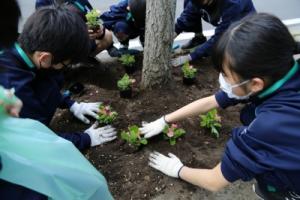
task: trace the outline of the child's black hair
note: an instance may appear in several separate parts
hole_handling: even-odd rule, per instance
[[[136,25],[140,28],[144,28],[145,27],[146,13],[146,0],[129,0],[128,3],[129,8]]]
[[[7,47],[13,44],[13,42],[17,40],[18,34],[18,22],[21,15],[20,9],[16,0],[2,0],[1,2],[1,6],[2,12],[0,12],[0,25],[1,29],[0,34],[0,47]]]
[[[239,22],[232,24],[228,30],[224,33],[215,46],[212,57],[213,63],[215,67],[218,71],[223,72],[224,62],[228,66],[230,70],[238,74],[243,79],[247,80],[256,77],[262,78],[269,85],[280,79],[290,70],[294,63],[293,55],[295,48],[295,41],[285,25],[276,17],[272,15],[263,13],[248,16]]]
[[[63,5],[61,6],[51,6],[39,9],[29,17],[25,24],[22,32],[19,38],[19,42],[22,48],[28,53],[32,54],[36,51],[43,51],[50,52],[54,58],[51,64],[57,64],[66,60],[71,60],[72,63],[76,63],[83,60],[88,56],[90,48],[89,38],[86,25],[82,19],[77,14],[70,11]]]

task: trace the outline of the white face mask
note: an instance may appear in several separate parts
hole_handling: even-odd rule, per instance
[[[228,97],[240,100],[250,99],[248,98],[254,93],[252,92],[248,93],[248,94],[243,96],[239,96],[235,94],[234,95],[233,89],[240,86],[245,84],[249,82],[251,80],[247,80],[237,84],[232,85],[225,80],[221,72],[219,75],[219,79],[220,89],[226,93],[227,93]]]

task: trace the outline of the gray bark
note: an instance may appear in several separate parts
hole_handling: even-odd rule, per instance
[[[174,25],[175,16],[176,0],[147,0],[146,23],[144,55],[142,77],[142,81],[141,85],[142,89],[149,88],[161,84],[167,83],[171,78],[171,67],[169,63],[171,55],[171,49],[173,41]]]

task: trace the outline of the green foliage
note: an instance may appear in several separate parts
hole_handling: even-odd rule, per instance
[[[218,114],[216,109],[214,109],[210,111],[205,115],[200,115],[201,123],[200,121],[200,126],[206,128],[210,130],[211,134],[217,138],[219,138],[219,129],[220,129],[222,125],[221,124],[221,119],[219,115]]]
[[[164,135],[164,138],[169,140],[170,145],[175,145],[176,143],[176,139],[184,135],[187,132],[184,129],[180,128],[179,129],[177,124],[172,124],[171,126],[167,125],[165,127],[163,131]]]
[[[85,15],[87,20],[87,25],[92,28],[96,27],[101,24],[101,20],[99,19],[100,15],[101,14],[99,10],[95,9],[92,10]]]
[[[99,106],[98,119],[99,122],[103,124],[110,124],[114,122],[117,118],[118,114],[117,112],[112,110],[111,106],[107,105],[103,105],[103,104]]]
[[[197,70],[196,68],[195,68],[187,62],[183,65],[182,70],[183,74],[185,78],[194,78],[196,76]]]
[[[122,131],[121,134],[121,139],[124,140],[130,144],[135,145],[133,146],[139,147],[139,146],[148,144],[148,143],[147,139],[141,137],[141,134],[139,130],[139,127],[135,125],[128,127],[128,131]]]
[[[123,65],[128,66],[133,66],[133,65],[136,61],[134,55],[126,54],[122,55],[119,59],[119,60]]]
[[[119,90],[124,91],[130,89],[132,84],[135,82],[135,79],[129,79],[131,78],[127,75],[129,74],[125,74],[117,83],[117,85],[119,89]]]

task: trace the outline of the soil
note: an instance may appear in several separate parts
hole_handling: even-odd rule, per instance
[[[199,117],[190,118],[177,123],[187,131],[186,135],[178,140],[173,147],[159,136],[151,139],[148,145],[133,153],[126,152],[126,145],[119,139],[107,144],[101,145],[83,152],[87,159],[106,177],[111,192],[116,200],[137,200],[187,199],[255,199],[248,184],[238,183],[218,193],[212,193],[186,183],[178,179],[171,178],[149,167],[147,163],[149,153],[155,150],[164,154],[171,152],[178,156],[186,166],[198,168],[212,168],[220,161],[226,142],[230,136],[230,129],[239,124],[239,108],[232,108],[225,111],[218,111],[222,118],[222,127],[220,131],[220,138],[216,139],[206,130],[200,127]],[[190,86],[182,85],[182,74],[180,68],[173,68],[173,79],[169,85],[162,85],[152,90],[140,91],[138,85],[141,79],[141,70],[142,60],[140,55],[137,60],[139,68],[132,76],[138,81],[133,90],[133,97],[129,99],[120,98],[119,92],[117,88],[117,80],[123,76],[125,72],[124,67],[117,62],[109,63],[101,63],[95,67],[82,67],[65,71],[66,88],[76,82],[82,83],[85,87],[84,92],[71,98],[78,101],[93,102],[100,101],[108,103],[119,113],[118,120],[114,125],[119,133],[130,125],[136,125],[141,126],[142,121],[152,121],[193,101],[212,94],[218,90],[218,75],[214,70],[208,60],[203,60],[194,66],[198,68],[198,72],[195,84]],[[52,130],[61,132],[82,131],[90,127],[77,120],[68,110],[58,110],[51,124]]]

